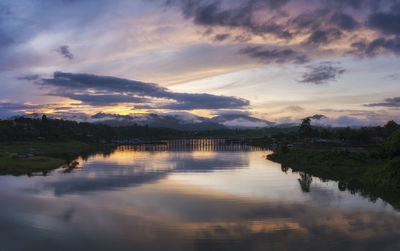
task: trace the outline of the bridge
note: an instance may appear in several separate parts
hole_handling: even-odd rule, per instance
[[[141,151],[210,151],[208,152],[217,151],[250,151],[259,150],[262,148],[248,145],[246,140],[241,140],[225,139],[219,138],[221,139],[179,139],[160,141],[159,144],[125,144],[121,145],[118,149],[122,150]]]

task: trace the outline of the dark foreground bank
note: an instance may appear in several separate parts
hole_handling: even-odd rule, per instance
[[[101,149],[102,145],[91,143],[87,143],[76,141],[70,141],[66,142],[24,142],[0,143],[0,175],[21,175],[28,174],[28,175],[39,172],[47,172],[65,165],[67,167],[72,164],[74,159],[80,155],[95,151]]]
[[[290,169],[295,172],[301,172],[324,179],[339,181],[339,189],[343,190],[347,189],[354,192],[360,192],[374,200],[379,197],[385,200],[397,208],[399,208],[400,204],[400,156],[396,156],[392,158],[386,158],[375,152],[357,152],[346,150],[312,150],[297,148],[291,148],[284,151],[279,150],[268,156],[268,159],[275,162],[281,163],[283,171]]]

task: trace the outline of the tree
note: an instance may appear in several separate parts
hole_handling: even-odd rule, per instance
[[[314,133],[312,128],[311,125],[311,120],[308,116],[308,118],[303,119],[299,129],[300,136],[305,137],[312,137]]]
[[[324,128],[324,129],[320,131],[320,138],[326,139],[330,139],[334,136],[333,135],[332,131],[326,128]]]
[[[395,121],[391,120],[387,122],[384,126],[385,133],[389,136],[400,127]]]
[[[396,156],[400,155],[400,128],[395,131],[386,139],[384,143],[384,147],[386,155],[392,158]]]

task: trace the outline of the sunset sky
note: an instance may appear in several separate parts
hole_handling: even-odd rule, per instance
[[[0,0],[0,117],[4,118],[18,114],[37,112],[61,115],[107,113],[122,114],[186,112],[208,117],[227,112],[247,112],[255,117],[281,123],[297,122],[302,118],[316,114],[327,115],[326,123],[333,125],[378,125],[392,119],[400,121],[400,0],[181,0]]]

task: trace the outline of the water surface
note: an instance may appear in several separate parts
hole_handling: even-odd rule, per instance
[[[242,145],[225,144],[208,140],[199,142],[174,142],[163,146],[121,147],[110,154],[97,154],[85,160],[79,159],[79,168],[66,173],[64,169],[58,169],[45,176],[0,176],[0,250],[217,250],[400,250],[400,220],[398,212],[381,200],[371,201],[357,194],[339,190],[336,182],[326,181],[304,174],[283,170],[279,164],[266,160],[267,151]]]

